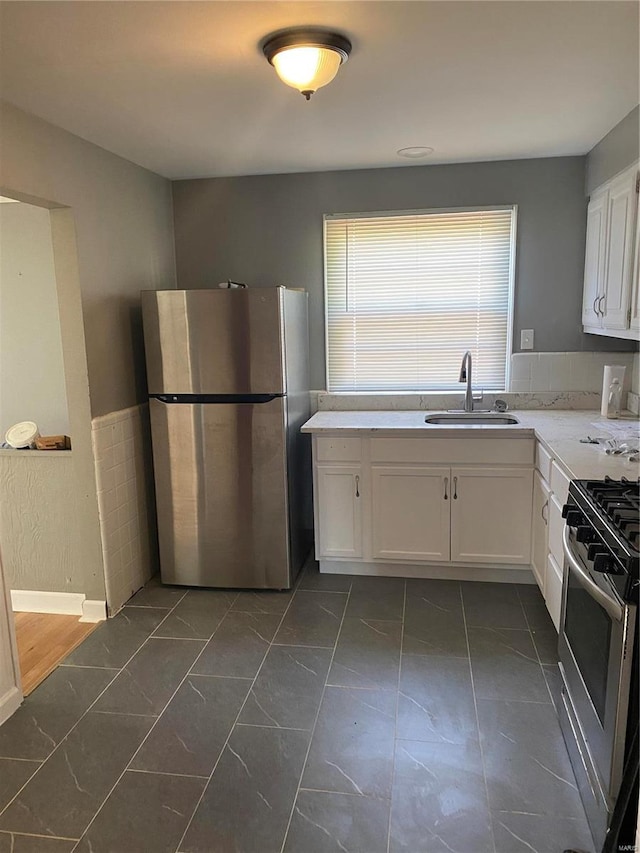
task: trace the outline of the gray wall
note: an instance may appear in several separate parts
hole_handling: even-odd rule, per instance
[[[586,194],[588,195],[596,188],[618,173],[638,160],[640,156],[640,107],[636,106],[632,111],[609,132],[588,154],[586,165]]]
[[[133,405],[144,398],[144,365],[138,291],[145,288],[174,287],[175,279],[170,182],[163,178],[8,104],[0,104],[0,132],[2,152],[0,163],[0,194],[19,193],[26,202],[28,196],[50,202],[53,207],[72,207],[75,223],[92,415],[97,416]]]
[[[517,260],[514,323],[514,351],[518,351],[520,329],[534,328],[537,351],[621,350],[633,348],[632,343],[582,334],[581,315],[586,209],[584,156],[545,159],[330,172],[190,180],[173,182],[174,218],[178,287],[185,289],[210,287],[230,277],[256,287],[277,284],[306,287],[310,295],[311,385],[315,388],[325,388],[322,218],[325,213],[507,204],[518,204]]]
[[[0,208],[0,442],[11,425],[24,420],[36,421],[41,434],[69,434],[70,429],[65,380],[60,322],[49,210],[22,203],[1,203]]]

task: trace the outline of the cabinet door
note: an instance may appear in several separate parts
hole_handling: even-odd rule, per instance
[[[601,325],[601,315],[598,310],[598,300],[602,293],[605,265],[606,225],[606,219],[608,192],[605,190],[594,193],[588,205],[587,219],[583,297],[582,321],[583,325],[592,327]]]
[[[377,559],[429,561],[449,561],[450,494],[450,469],[445,467],[405,467],[373,466],[371,480],[372,556]]]
[[[534,472],[530,469],[452,468],[451,535],[451,560],[463,562],[530,564],[531,544],[532,484]]]
[[[317,530],[316,554],[318,558],[327,557],[342,557],[356,559],[362,558],[362,495],[361,470],[360,466],[333,466],[317,465],[316,470],[316,500]]]
[[[640,207],[636,213],[635,245],[634,254],[634,266],[632,275],[631,294],[631,310],[630,327],[640,338]]]
[[[603,327],[607,329],[629,329],[629,316],[633,262],[633,248],[637,202],[636,186],[637,174],[635,169],[626,172],[610,184],[607,206],[607,251],[603,292],[605,297],[601,304],[604,315],[602,322]]]
[[[534,474],[532,520],[532,546],[531,563],[534,575],[544,596],[546,567],[548,548],[548,527],[550,490],[548,485],[537,471]]]

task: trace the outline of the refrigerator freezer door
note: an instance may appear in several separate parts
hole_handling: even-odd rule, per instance
[[[284,287],[258,289],[145,291],[141,293],[147,370],[149,394],[279,394],[286,392],[284,366],[283,305]]]
[[[286,459],[285,398],[277,398],[266,404],[167,404],[155,399],[150,400],[161,570],[163,583],[213,587],[288,588],[291,584],[287,495]]]

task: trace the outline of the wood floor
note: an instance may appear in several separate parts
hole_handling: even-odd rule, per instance
[[[14,614],[23,692],[25,696],[32,692],[85,637],[95,629],[96,623],[81,623],[78,616],[68,615],[16,612]]]

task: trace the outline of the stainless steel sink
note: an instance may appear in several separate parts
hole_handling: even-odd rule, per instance
[[[437,413],[425,416],[425,423],[433,425],[448,425],[452,426],[459,425],[463,426],[468,425],[497,425],[504,426],[518,424],[519,422],[515,416],[502,413],[494,413],[490,412],[484,413],[464,412],[454,413]]]

